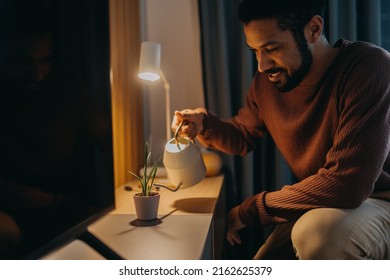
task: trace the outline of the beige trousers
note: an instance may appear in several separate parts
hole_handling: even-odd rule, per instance
[[[296,221],[276,226],[274,230],[270,235],[254,257],[254,259],[295,259],[330,260],[353,259],[373,259],[377,260],[386,259],[390,259],[390,202],[379,199],[369,198],[359,207],[355,209],[347,209],[321,208],[309,211],[302,216]]]

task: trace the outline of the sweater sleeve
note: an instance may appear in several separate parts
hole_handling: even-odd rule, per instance
[[[264,226],[276,223],[281,223],[296,219],[308,210],[322,207],[345,208],[356,208],[372,193],[375,183],[383,169],[384,162],[389,155],[390,143],[390,88],[389,84],[390,70],[390,58],[388,53],[378,48],[368,52],[362,53],[349,62],[339,82],[338,105],[339,123],[333,141],[333,145],[327,153],[325,164],[314,174],[293,185],[284,186],[281,190],[267,193],[263,192],[247,199],[240,205],[239,212],[241,220],[247,225],[260,221]]]
[[[198,140],[205,146],[209,148],[216,149],[229,154],[234,154],[244,156],[254,149],[259,137],[263,137],[266,131],[264,124],[260,116],[261,115],[255,101],[254,81],[251,86],[245,102],[245,106],[239,110],[238,114],[229,120],[222,120],[211,113],[207,111],[205,124],[206,124],[203,134],[198,136]]]

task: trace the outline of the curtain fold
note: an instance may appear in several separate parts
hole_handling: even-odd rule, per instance
[[[115,186],[118,187],[133,179],[129,171],[136,173],[143,163],[143,149],[144,145],[143,124],[143,108],[142,93],[137,76],[140,46],[140,8],[138,0],[133,1],[121,0],[109,0],[110,30],[110,54],[111,98],[113,133],[114,165]]]
[[[246,46],[242,26],[237,17],[238,7],[242,0],[232,0],[228,1],[220,0],[198,0],[199,4],[201,31],[202,57],[206,106],[208,110],[222,118],[227,119],[236,114],[242,105],[253,75],[257,68],[257,62]],[[271,191],[294,182],[295,178],[271,139],[267,136],[259,142],[255,150],[244,158],[233,156],[221,155],[225,166],[224,170],[227,178],[227,211],[247,197],[264,190]],[[368,41],[378,45],[382,43],[382,38],[389,38],[388,26],[390,19],[390,1],[370,0],[329,0],[327,12],[325,18],[325,33],[331,44],[335,43],[341,37],[352,41],[361,40]],[[240,251],[229,251],[229,258],[251,258],[260,245],[267,232],[256,229],[246,233],[244,244],[252,244],[245,248],[242,244]],[[388,46],[390,41],[386,41]]]
[[[340,37],[352,41],[357,41],[357,40],[370,42],[377,45],[382,46],[382,38],[385,33],[386,28],[382,19],[389,16],[389,6],[388,1],[380,0],[347,0],[343,1],[333,0],[329,0],[328,5],[328,10],[325,21],[329,25],[326,29],[326,34],[331,44],[335,43]]]

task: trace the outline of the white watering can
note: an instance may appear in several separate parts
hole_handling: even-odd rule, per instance
[[[164,153],[163,162],[169,179],[176,189],[169,189],[175,191],[181,187],[183,188],[195,185],[205,178],[206,174],[206,169],[200,149],[196,145],[193,141],[185,137],[178,136],[178,133],[183,123],[181,123],[175,133],[175,136],[166,143]],[[156,183],[157,186],[164,186]]]

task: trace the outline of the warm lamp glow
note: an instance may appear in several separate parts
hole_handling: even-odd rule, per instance
[[[151,81],[152,81],[152,82],[157,80],[160,79],[160,76],[155,73],[149,72],[143,72],[138,74],[138,77],[144,80]]]

